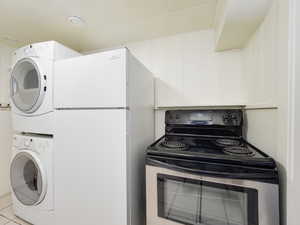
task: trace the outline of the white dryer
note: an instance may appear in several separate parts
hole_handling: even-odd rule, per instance
[[[54,200],[53,191],[54,187],[53,180],[53,151],[52,146],[53,138],[50,136],[15,135],[13,139],[13,153],[10,168],[10,176],[13,205],[15,215],[35,225],[53,225]]]
[[[12,67],[10,88],[11,92],[11,100],[13,127],[14,131],[33,133],[52,134],[52,122],[53,102],[53,87],[54,65],[54,61],[75,56],[79,56],[80,54],[54,41],[48,41],[29,45],[16,50],[13,54],[12,59]]]

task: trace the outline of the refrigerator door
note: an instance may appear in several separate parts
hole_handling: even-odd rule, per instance
[[[54,108],[123,108],[127,107],[126,100],[126,84],[127,80],[126,65],[126,60],[127,50],[125,48],[116,50],[100,53],[77,57],[58,61],[55,63],[54,88]]]
[[[54,146],[55,152],[54,156],[55,192],[55,209],[57,224],[70,224],[79,225],[96,224],[119,225],[127,225],[127,182],[127,153],[126,148],[127,144],[126,137],[126,110],[112,109],[113,110],[104,109],[102,110],[59,110],[55,111],[55,121],[56,125],[54,139]]]

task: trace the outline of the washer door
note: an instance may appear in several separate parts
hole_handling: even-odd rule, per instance
[[[19,152],[12,161],[11,166],[10,172],[11,186],[15,196],[23,205],[29,206],[38,205],[44,199],[46,192],[47,186],[46,181],[46,177],[43,169],[38,159],[35,154],[25,150]]]
[[[25,113],[33,113],[39,108],[42,103],[44,96],[44,92],[46,91],[45,80],[41,75],[37,62],[30,58],[25,58],[16,63],[13,69],[11,76],[11,97],[14,104],[19,110]]]

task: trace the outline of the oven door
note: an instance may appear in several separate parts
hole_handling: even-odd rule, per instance
[[[242,179],[222,178],[214,176],[201,175],[201,170],[197,175],[195,170],[191,173],[190,168],[180,167],[181,171],[176,169],[177,163],[169,164],[169,169],[165,165],[165,161],[161,166],[157,166],[160,161],[156,160],[154,164],[150,163],[146,166],[147,180],[147,225],[178,225],[182,224],[187,225],[194,225],[198,224],[207,225],[279,225],[278,185],[270,183]],[[205,171],[209,173],[212,171]]]

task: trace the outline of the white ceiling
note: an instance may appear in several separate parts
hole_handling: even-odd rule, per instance
[[[216,0],[0,0],[0,39],[16,39],[20,41],[6,40],[6,42],[19,46],[29,43],[50,40],[56,40],[79,51],[88,51],[103,48],[107,48],[126,43],[179,33],[202,29],[207,29],[212,27],[214,21],[216,5]],[[87,23],[83,26],[75,26],[69,23],[67,19],[70,16],[81,16]]]

